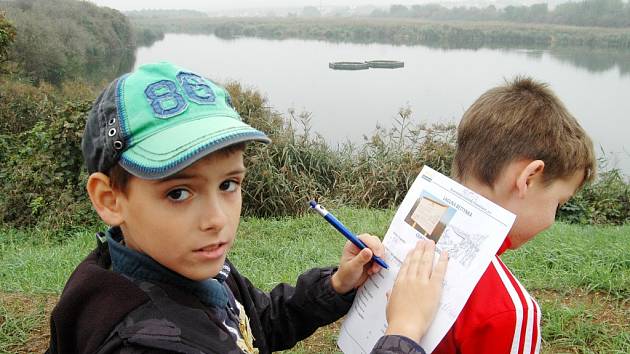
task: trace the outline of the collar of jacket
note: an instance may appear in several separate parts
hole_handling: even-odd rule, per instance
[[[113,227],[106,231],[106,237],[111,257],[113,271],[136,280],[142,280],[151,282],[164,283],[174,286],[183,291],[190,292],[200,299],[205,305],[220,308],[225,308],[228,304],[228,294],[224,282],[230,271],[229,266],[225,264],[220,274],[215,278],[211,278],[201,281],[194,281],[170,270],[148,256],[127,247],[122,243],[123,239],[122,230],[118,227]]]
[[[511,242],[509,234],[504,240],[504,241],[497,252],[497,255],[501,255],[507,250],[508,250],[511,245]]]

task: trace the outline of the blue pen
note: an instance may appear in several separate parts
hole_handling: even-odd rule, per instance
[[[333,215],[315,201],[313,200],[309,202],[311,208],[321,215],[327,221],[350,241],[361,250],[368,246],[358,238],[350,231],[337,219]],[[379,264],[382,268],[388,269],[388,266],[383,259],[373,254],[372,260]]]

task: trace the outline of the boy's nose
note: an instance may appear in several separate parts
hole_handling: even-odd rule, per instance
[[[211,198],[206,204],[204,209],[201,214],[202,215],[201,222],[201,226],[202,230],[212,230],[219,231],[226,225],[227,221],[227,215],[223,207],[219,201]]]

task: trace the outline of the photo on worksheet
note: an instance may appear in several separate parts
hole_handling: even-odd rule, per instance
[[[413,205],[406,217],[405,222],[428,238],[433,240],[437,244],[448,224],[455,214],[456,210],[437,197],[425,191],[423,191]]]

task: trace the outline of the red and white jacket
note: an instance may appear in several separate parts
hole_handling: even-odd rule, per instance
[[[526,354],[539,353],[541,341],[540,325],[541,313],[538,305],[498,256],[504,252],[509,246],[510,242],[508,237],[479,281],[453,326],[433,352],[439,354],[455,353],[466,354],[471,353],[508,354]]]

